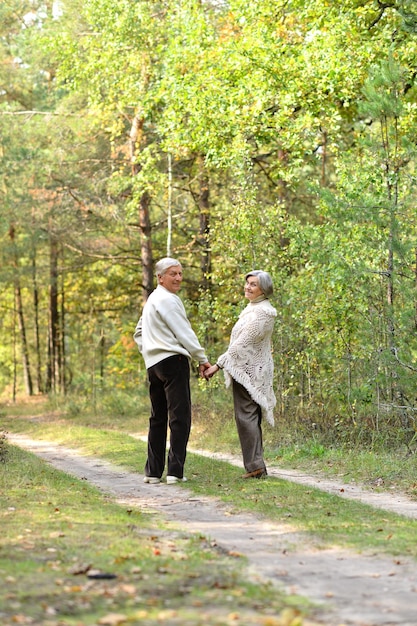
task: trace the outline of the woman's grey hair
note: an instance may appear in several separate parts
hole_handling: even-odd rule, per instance
[[[175,266],[181,266],[181,263],[177,260],[173,258],[167,257],[165,257],[157,262],[155,266],[155,273],[157,278],[160,276],[164,275],[165,273],[170,267]]]
[[[262,292],[267,298],[273,294],[273,286],[272,279],[269,273],[261,270],[254,270],[246,274],[245,279],[246,280],[251,276],[257,277],[258,281],[258,285]]]

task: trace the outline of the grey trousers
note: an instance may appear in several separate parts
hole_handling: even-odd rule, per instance
[[[265,469],[265,464],[263,458],[263,444],[261,424],[262,415],[260,406],[255,403],[245,388],[233,379],[232,380],[235,419],[241,447],[244,467],[247,472],[251,472],[260,469]]]

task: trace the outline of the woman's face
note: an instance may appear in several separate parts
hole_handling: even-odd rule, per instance
[[[258,284],[258,278],[255,276],[248,276],[245,285],[244,293],[245,291],[245,297],[250,301],[252,301],[258,297],[262,294],[262,290],[260,288]]]

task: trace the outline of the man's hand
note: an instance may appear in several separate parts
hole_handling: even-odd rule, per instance
[[[201,378],[206,378],[205,373],[206,370],[212,367],[209,361],[205,363],[199,365],[199,374]]]
[[[204,377],[208,380],[220,369],[218,365],[216,364],[215,364],[204,370]]]

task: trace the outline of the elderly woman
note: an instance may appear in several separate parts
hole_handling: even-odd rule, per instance
[[[246,471],[242,478],[261,478],[266,476],[267,472],[263,456],[263,447],[261,423],[263,416],[272,426],[274,422],[273,411],[276,403],[273,387],[273,363],[271,351],[271,338],[277,312],[268,299],[273,292],[273,284],[269,273],[261,270],[255,270],[245,275],[245,296],[250,302],[240,314],[238,320],[232,330],[228,350],[217,359],[216,364],[205,370],[204,375],[209,380],[220,368],[224,370],[226,387],[232,386],[235,418],[242,451],[244,467]]]

